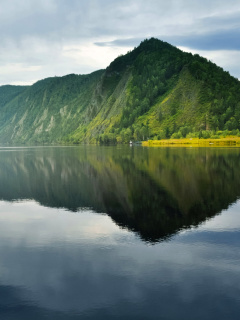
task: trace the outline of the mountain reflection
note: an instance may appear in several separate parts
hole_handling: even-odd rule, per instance
[[[44,206],[62,208],[73,211],[77,211],[81,208],[91,208],[97,212],[108,214],[114,222],[123,227],[139,233],[142,239],[153,242],[161,240],[175,233],[179,230],[193,225],[195,226],[218,213],[237,200],[240,193],[240,149],[180,148],[162,148],[158,149],[119,147],[55,147],[15,149],[0,149],[0,196],[2,200],[12,201],[22,199],[33,199]]]

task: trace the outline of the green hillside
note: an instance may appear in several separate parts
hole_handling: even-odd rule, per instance
[[[87,111],[92,100],[96,89],[97,84],[102,75],[103,71],[98,71],[89,75],[69,75],[62,77],[58,77],[50,78],[39,81],[30,87],[26,88],[24,91],[2,107],[0,114],[0,141],[4,142],[31,143],[42,143],[61,142],[70,133],[74,131],[78,127],[80,122],[84,124],[85,118],[82,117]]]
[[[5,86],[0,86],[0,108],[4,106],[9,102],[12,100],[21,93],[28,87],[24,86],[19,86],[7,85],[3,85]]]
[[[234,134],[239,134],[240,124],[240,82],[231,76],[221,68],[202,57],[181,51],[167,43],[153,38],[144,41],[136,48],[125,55],[119,57],[112,62],[106,70],[100,70],[88,75],[70,75],[42,80],[29,87],[22,87],[6,86],[0,87],[0,142],[9,143],[125,143],[130,140],[159,139],[172,137],[177,138],[189,136],[194,137],[208,137],[222,131],[230,131]]]

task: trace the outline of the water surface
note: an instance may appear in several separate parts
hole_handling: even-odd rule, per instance
[[[152,149],[137,147],[82,147],[0,148],[0,315],[1,319],[147,319],[238,319],[240,312],[240,251],[240,200],[240,149],[170,148]]]

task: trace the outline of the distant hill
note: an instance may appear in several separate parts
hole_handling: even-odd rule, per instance
[[[113,61],[106,70],[100,70],[88,75],[70,75],[45,79],[27,87],[13,86],[0,86],[0,143],[93,143],[97,142],[104,143],[128,142],[130,140],[143,140],[147,138],[158,139],[174,137],[178,138],[188,136],[205,137],[216,132],[226,130],[239,134],[240,124],[240,82],[231,76],[221,68],[204,58],[184,52],[173,46],[157,39],[152,38],[142,42],[137,48]]]

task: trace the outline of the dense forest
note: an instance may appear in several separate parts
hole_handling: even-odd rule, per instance
[[[104,70],[100,70],[88,75],[68,75],[64,77],[55,77],[42,80],[29,87],[13,86],[0,86],[0,142],[5,143],[98,143],[102,144],[117,143],[126,143],[130,140],[136,141],[150,139],[158,139],[192,137],[206,138],[223,136],[229,134],[239,135],[240,123],[240,82],[215,64],[200,56],[184,52],[173,46],[157,39],[151,38],[142,42],[139,46],[126,54],[117,58]]]

